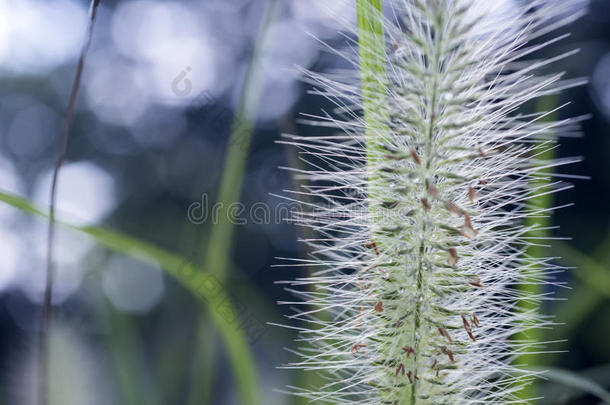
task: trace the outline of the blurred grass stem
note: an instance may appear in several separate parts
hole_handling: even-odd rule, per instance
[[[526,226],[532,228],[527,234],[528,238],[539,240],[550,238],[550,227],[552,223],[551,210],[554,203],[554,193],[541,193],[541,195],[533,196],[528,203],[537,209],[543,209],[550,213],[542,217],[528,217],[525,222]],[[544,284],[538,281],[544,277],[541,266],[537,266],[534,273],[522,284],[517,287],[523,292],[525,297],[535,297],[544,294]],[[541,356],[535,345],[515,360],[515,364],[529,368],[540,366],[542,362]],[[531,181],[531,188],[543,190],[552,188],[553,178],[553,168],[551,167],[539,171],[539,177]],[[541,329],[531,328],[514,336],[514,341],[530,341],[541,342],[545,340],[544,331]],[[537,397],[537,381],[524,381],[517,394],[519,398],[526,401]],[[558,96],[546,96],[538,100],[536,107],[537,112],[551,111],[557,108]],[[542,259],[548,257],[549,251],[547,247],[539,244],[532,244],[527,248],[526,256],[535,259]],[[540,303],[526,298],[521,302],[519,310],[527,312],[531,311],[540,312]],[[549,148],[538,156],[539,160],[550,162],[556,158],[555,148]],[[558,112],[556,111],[544,117],[543,121],[550,122],[557,120]]]
[[[38,400],[40,405],[48,405],[49,401],[49,332],[51,324],[52,294],[55,271],[53,263],[53,256],[55,236],[55,209],[59,172],[66,156],[74,114],[76,101],[86,58],[92,38],[97,9],[101,0],[92,0],[90,5],[89,20],[86,38],[81,50],[74,79],[72,85],[69,97],[69,101],[63,119],[62,128],[60,136],[58,157],[53,171],[50,195],[49,218],[47,241],[46,278],[40,323],[38,379]]]
[[[217,203],[220,208],[218,214],[218,221],[211,229],[211,234],[205,249],[204,268],[216,276],[221,283],[226,279],[229,266],[234,225],[229,219],[230,214],[229,210],[232,203],[239,201],[258,107],[264,85],[264,72],[260,64],[260,57],[269,27],[280,15],[282,2],[275,0],[269,0],[262,18],[242,87],[240,99],[232,126],[218,193]],[[193,367],[190,384],[191,390],[188,405],[195,405],[209,403],[211,382],[214,373],[209,371],[214,365],[215,349],[214,351],[215,340],[214,335],[202,332],[206,321],[199,315],[197,336]],[[256,398],[242,398],[243,403],[255,404],[260,402],[260,395]],[[212,359],[203,362],[197,361],[207,357],[199,351],[205,351]],[[254,391],[258,390],[257,381],[250,382]]]

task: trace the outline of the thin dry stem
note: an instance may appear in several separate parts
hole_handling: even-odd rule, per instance
[[[47,244],[46,279],[43,304],[41,313],[39,347],[39,362],[38,395],[39,405],[49,405],[49,333],[51,322],[51,313],[53,282],[55,274],[53,263],[53,255],[55,235],[55,206],[59,171],[65,160],[74,114],[75,105],[79,90],[86,57],[91,41],[97,9],[101,0],[92,0],[90,6],[89,21],[87,35],[80,54],[74,79],[72,85],[68,104],[64,116],[60,138],[58,157],[53,172],[50,195],[49,222]]]

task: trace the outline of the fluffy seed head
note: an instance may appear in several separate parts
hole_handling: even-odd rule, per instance
[[[535,0],[499,10],[487,0],[390,0],[384,23],[386,48],[365,50],[383,58],[387,69],[373,78],[384,90],[375,97],[364,121],[362,93],[357,56],[346,51],[343,55],[356,69],[327,75],[309,74],[320,94],[336,102],[337,114],[319,117],[316,123],[334,126],[339,132],[333,136],[291,137],[287,142],[299,148],[310,169],[299,172],[309,183],[297,193],[309,209],[294,219],[318,235],[307,240],[313,259],[301,263],[313,269],[313,275],[290,282],[290,290],[303,300],[291,304],[302,308],[292,318],[303,322],[300,335],[299,361],[290,366],[323,375],[318,387],[291,388],[292,393],[323,403],[372,405],[509,403],[520,402],[514,394],[518,382],[534,375],[510,365],[513,358],[536,342],[509,340],[518,332],[551,324],[533,311],[520,311],[517,305],[525,300],[539,302],[544,296],[529,296],[514,286],[527,282],[545,282],[556,269],[546,260],[526,256],[528,228],[523,218],[548,214],[527,203],[534,196],[564,188],[560,181],[533,188],[543,169],[570,161],[541,161],[536,157],[556,144],[554,137],[573,130],[574,121],[548,122],[546,113],[524,114],[522,105],[578,83],[562,81],[562,74],[544,73],[559,58],[532,60],[538,50],[559,38],[546,35],[580,16],[577,0]]]

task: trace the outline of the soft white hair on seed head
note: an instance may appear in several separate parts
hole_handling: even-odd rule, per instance
[[[540,160],[540,154],[556,146],[556,137],[577,130],[576,120],[548,121],[549,112],[523,114],[521,107],[532,100],[556,93],[581,82],[563,80],[563,73],[548,73],[554,62],[571,55],[572,51],[547,59],[531,59],[544,47],[565,37],[550,34],[584,14],[583,0],[536,0],[507,7],[481,6],[488,0],[391,0],[384,21],[386,49],[369,49],[386,60],[386,71],[374,79],[384,85],[376,106],[365,122],[357,54],[338,50],[356,69],[324,75],[308,72],[307,77],[316,84],[318,93],[336,103],[336,113],[314,118],[311,123],[337,128],[333,136],[288,136],[285,142],[299,149],[308,169],[292,169],[308,183],[285,198],[302,202],[305,209],[292,219],[298,224],[312,229],[316,236],[305,240],[311,251],[310,259],[295,260],[295,264],[312,268],[312,275],[288,282],[288,289],[300,299],[287,303],[298,309],[291,319],[301,321],[299,348],[292,351],[301,359],[288,366],[322,374],[318,387],[290,387],[290,392],[321,403],[377,405],[432,404],[499,404],[528,402],[515,396],[519,382],[533,378],[536,372],[518,369],[510,362],[521,353],[544,343],[510,339],[515,333],[553,325],[550,320],[533,311],[519,310],[518,303],[552,299],[544,294],[531,294],[514,286],[526,283],[550,283],[558,268],[548,259],[528,257],[526,248],[537,241],[526,238],[532,227],[524,225],[524,218],[546,216],[548,212],[527,203],[533,197],[570,187],[559,179],[539,186],[534,180],[550,176],[544,169],[572,162],[576,159]],[[370,126],[371,119],[383,125]]]

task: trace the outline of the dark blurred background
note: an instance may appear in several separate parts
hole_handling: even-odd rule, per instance
[[[181,1],[143,0],[115,1],[102,0],[82,83],[67,161],[61,172],[58,208],[72,223],[100,225],[129,234],[186,257],[194,263],[203,263],[213,221],[189,220],[189,207],[196,203],[213,205],[216,200],[232,125],[245,88],[255,88],[253,100],[246,101],[256,118],[240,196],[245,208],[245,224],[235,224],[233,244],[225,247],[229,258],[225,286],[236,300],[265,322],[280,322],[287,311],[274,303],[290,297],[276,281],[294,278],[300,271],[274,267],[280,257],[302,257],[304,249],[295,242],[300,235],[293,226],[275,221],[254,221],[246,216],[253,205],[263,202],[273,209],[282,201],[273,195],[294,187],[295,179],[277,167],[295,164],[296,152],[277,142],[282,132],[306,135],[320,130],[299,123],[300,113],[317,114],[329,104],[310,94],[295,65],[322,72],[347,65],[312,37],[333,44],[345,44],[344,24],[355,23],[354,1],[278,0],[272,17],[266,18],[270,0],[215,0]],[[103,248],[87,236],[59,228],[56,257],[58,274],[54,295],[52,398],[54,404],[234,404],[240,401],[221,339],[194,296],[160,268]],[[554,236],[571,238],[550,254],[565,257],[557,263],[576,268],[560,276],[572,289],[558,289],[556,296],[570,300],[549,302],[543,310],[565,324],[548,333],[547,340],[563,340],[550,348],[567,352],[548,355],[545,362],[586,375],[604,387],[610,387],[610,136],[610,0],[593,0],[590,13],[568,28],[572,36],[544,52],[550,55],[579,47],[581,53],[553,65],[553,71],[566,71],[568,77],[588,77],[589,84],[562,93],[559,103],[572,102],[560,112],[561,118],[592,114],[582,125],[584,136],[561,140],[560,156],[583,156],[583,162],[559,169],[563,173],[591,177],[587,180],[573,180],[575,187],[556,196],[555,205],[574,203],[554,215]],[[56,157],[61,121],[86,27],[88,2],[76,0],[1,0],[0,5],[0,190],[24,196],[44,208],[48,203],[50,178]],[[0,404],[33,404],[36,361],[36,332],[43,292],[46,222],[3,204],[0,208]],[[298,380],[295,371],[274,369],[288,358],[282,347],[292,345],[292,331],[266,325],[264,333],[251,347],[265,404],[293,404],[295,400],[275,391]],[[542,385],[548,403],[589,404],[600,400],[551,382]],[[508,7],[517,7],[518,0],[501,0]]]

